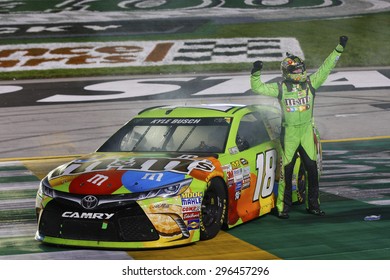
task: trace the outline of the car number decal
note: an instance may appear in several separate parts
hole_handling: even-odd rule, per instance
[[[256,168],[258,172],[256,186],[253,198],[253,201],[258,201],[260,196],[263,198],[270,196],[272,193],[276,175],[276,171],[277,163],[276,165],[277,158],[277,154],[276,150],[272,149],[267,151],[264,153],[257,154],[256,163]]]

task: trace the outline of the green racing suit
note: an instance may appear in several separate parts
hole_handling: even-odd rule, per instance
[[[314,128],[313,111],[315,92],[326,80],[332,70],[335,66],[344,48],[339,44],[325,60],[316,72],[311,75],[303,82],[296,83],[286,80],[282,82],[264,83],[261,80],[261,70],[257,71],[251,74],[251,88],[254,93],[278,98],[282,112],[282,123],[281,142],[283,150],[281,174],[278,191],[278,196],[276,205],[279,213],[284,212],[288,212],[292,204],[292,199],[291,195],[292,187],[291,185],[293,169],[298,151],[308,173],[308,199],[306,202],[307,209],[319,209],[319,190],[317,166],[316,162],[317,152],[314,140]]]

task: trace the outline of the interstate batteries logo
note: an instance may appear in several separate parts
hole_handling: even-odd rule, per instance
[[[304,58],[299,42],[294,38],[234,38],[232,39],[210,39],[188,40],[148,41],[104,42],[76,43],[50,44],[6,45],[0,46],[0,71],[34,70],[88,68],[137,66],[151,66],[177,64],[224,63],[253,62],[254,58],[266,61],[279,61],[287,51]]]

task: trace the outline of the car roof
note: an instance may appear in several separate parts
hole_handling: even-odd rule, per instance
[[[176,117],[231,117],[236,115],[242,111],[248,112],[248,105],[236,104],[200,104],[198,105],[178,105],[162,106],[147,108],[139,113],[137,117],[161,117],[165,118]]]

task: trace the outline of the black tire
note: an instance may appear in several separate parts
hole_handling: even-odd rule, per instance
[[[226,214],[227,202],[227,195],[225,185],[221,178],[213,178],[203,197],[201,208],[200,229],[200,240],[206,240],[214,238],[218,233],[224,223],[225,218]]]

